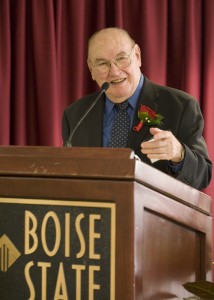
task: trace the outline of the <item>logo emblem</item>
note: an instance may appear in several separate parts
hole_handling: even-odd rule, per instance
[[[0,239],[0,269],[2,272],[6,272],[15,262],[20,256],[21,254],[11,241],[6,235],[3,235]]]

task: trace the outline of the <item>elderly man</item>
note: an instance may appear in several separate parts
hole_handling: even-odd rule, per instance
[[[124,147],[131,148],[140,159],[147,164],[151,164],[156,168],[198,189],[206,188],[211,180],[212,164],[208,156],[207,147],[202,135],[204,123],[198,102],[190,95],[182,91],[158,85],[152,82],[141,73],[141,52],[139,47],[124,29],[116,28],[105,28],[93,34],[89,41],[88,48],[88,66],[93,80],[101,87],[107,82],[104,92],[99,97],[99,101],[95,101],[98,97],[98,93],[87,95],[72,104],[64,110],[62,121],[62,135],[65,146],[72,132],[72,146],[83,147]],[[78,125],[78,121],[84,116],[84,120]]]

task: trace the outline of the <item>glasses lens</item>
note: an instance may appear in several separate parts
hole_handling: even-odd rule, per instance
[[[124,56],[120,57],[116,59],[115,58],[115,63],[117,67],[121,68],[125,68],[129,66],[131,64],[131,60],[130,56]]]
[[[131,58],[130,58],[133,48],[133,46],[129,55],[126,55],[118,57],[114,60],[110,61],[106,60],[95,62],[95,68],[101,73],[105,73],[109,71],[111,67],[111,63],[113,63],[119,68],[124,68],[128,67],[131,63]]]
[[[110,67],[111,63],[109,61],[105,61],[105,62],[95,64],[95,66],[99,72],[104,73],[108,71]]]

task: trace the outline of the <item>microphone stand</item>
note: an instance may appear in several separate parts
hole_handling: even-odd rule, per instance
[[[74,128],[71,132],[67,141],[65,145],[65,147],[72,147],[72,140],[73,136],[77,129],[88,114],[95,105],[100,98],[103,93],[108,89],[110,84],[108,82],[104,82],[98,95],[94,102],[92,104],[82,117],[80,119],[77,123]]]

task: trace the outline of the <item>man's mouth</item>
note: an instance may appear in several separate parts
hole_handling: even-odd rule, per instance
[[[118,84],[125,81],[127,79],[125,78],[119,78],[121,79],[116,79],[111,81],[110,83],[113,84]]]

